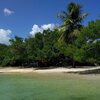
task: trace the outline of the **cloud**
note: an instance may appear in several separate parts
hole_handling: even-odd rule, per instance
[[[48,30],[47,29],[53,30],[55,26],[54,24],[46,24],[48,25],[43,25],[40,27],[44,30]]]
[[[15,12],[8,9],[9,8],[4,8],[4,10],[3,11],[5,16],[9,16],[13,14]]]
[[[12,31],[8,29],[9,30],[1,29],[0,30],[0,43],[3,44],[9,45],[10,44],[9,41],[10,37],[9,36],[12,32]]]
[[[46,24],[42,25],[39,27],[38,25],[34,24],[32,28],[32,31],[29,33],[34,36],[36,33],[41,32],[42,34],[43,30],[47,30],[48,29],[52,30],[57,26],[54,24]]]
[[[32,28],[32,31],[29,33],[32,35],[34,35],[39,32],[43,32],[43,31],[38,25],[34,24]]]

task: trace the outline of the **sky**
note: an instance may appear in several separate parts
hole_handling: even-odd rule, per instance
[[[18,36],[25,38],[31,35],[33,35],[37,32],[41,32],[46,29],[50,28],[52,30],[56,25],[60,25],[62,22],[56,15],[62,11],[60,10],[66,10],[67,5],[71,2],[75,2],[81,4],[83,7],[83,12],[85,12],[89,13],[89,15],[83,22],[83,23],[85,26],[88,22],[89,21],[98,19],[100,14],[100,0],[0,0],[0,43],[10,44],[9,43],[9,39],[12,38],[17,35]]]

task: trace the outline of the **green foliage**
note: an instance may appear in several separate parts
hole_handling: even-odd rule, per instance
[[[77,47],[80,48],[79,53],[82,49],[83,53],[82,54],[84,55],[83,58],[85,62],[88,62],[94,64],[92,63],[96,63],[100,64],[100,51],[99,53],[100,49],[100,39],[99,41],[100,37],[100,20],[96,20],[95,22],[93,21],[89,22],[88,26],[84,27],[81,31],[81,35],[80,33],[79,38],[77,38],[76,43]]]
[[[89,14],[85,13],[82,14],[82,8],[80,4],[77,4],[72,2],[70,3],[69,4],[67,8],[67,11],[62,11],[62,13],[57,16],[59,17],[63,20],[63,24],[64,25],[60,26],[60,31],[62,31],[62,33],[59,39],[59,41],[63,40],[64,41],[68,44],[71,43],[69,44],[73,44],[76,39],[78,36],[80,32],[79,32],[82,27],[82,24],[81,23],[84,18]]]
[[[7,46],[3,44],[0,44],[0,65],[2,65],[2,61],[4,60],[7,50],[6,52],[7,49]]]
[[[24,40],[22,38],[15,36],[15,40],[13,39],[10,40],[11,44],[10,47],[11,51],[10,49],[11,55],[13,55],[13,58],[16,60],[20,59],[20,60],[26,57],[27,51],[26,53],[26,48]]]
[[[34,36],[36,37],[29,37],[26,41],[28,55],[29,59],[40,60],[45,60],[53,58],[51,57],[55,55],[56,55],[55,49],[54,45],[58,39],[58,34],[59,36],[58,31],[59,30],[49,31],[51,30],[46,30],[44,31],[42,32],[44,33],[38,33]]]
[[[71,65],[75,63],[75,62],[82,63],[88,63],[94,65],[94,63],[99,64],[100,64],[100,41],[98,40],[96,40],[100,38],[100,28],[99,30],[100,24],[100,20],[98,20],[94,22],[89,22],[88,26],[85,26],[81,31],[79,35],[74,43],[75,44],[66,44],[66,42],[62,41],[58,41],[59,37],[61,33],[60,31],[56,29],[54,31],[46,30],[42,32],[44,33],[38,33],[33,37],[34,36],[27,37],[29,38],[23,39],[21,38],[16,36],[15,38],[10,40],[10,43],[12,43],[8,46],[1,44],[0,45],[0,65],[3,66],[22,66],[23,64],[24,63],[37,61],[42,62],[47,62],[51,65],[58,65],[57,63],[61,62],[63,63],[67,62],[68,63],[69,61],[68,62],[63,60],[63,62],[59,59],[65,59],[67,56],[69,60],[70,59],[71,63]],[[63,55],[63,58],[62,57],[61,55]]]
[[[78,39],[77,39],[76,43],[79,47],[83,45],[84,44],[90,43],[91,41],[91,43],[97,39],[99,39],[100,37],[100,27],[99,29],[100,25],[100,20],[96,20],[96,22],[93,21],[89,22],[88,26],[86,26],[81,30],[81,34],[80,34]]]

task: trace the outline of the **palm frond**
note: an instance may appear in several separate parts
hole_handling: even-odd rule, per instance
[[[62,26],[61,24],[60,30],[62,34],[61,35],[59,39],[58,40],[58,41],[62,40],[66,42],[67,43],[73,43],[77,37],[80,33],[81,32],[79,32],[82,27],[81,23],[84,18],[89,14],[86,13],[82,14],[82,9],[81,11],[82,6],[79,4],[77,4],[72,2],[68,5],[67,10],[67,12],[65,11],[60,12],[63,14],[59,14],[59,16],[64,22]]]

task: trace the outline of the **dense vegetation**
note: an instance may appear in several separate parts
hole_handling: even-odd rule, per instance
[[[82,24],[82,20],[89,14],[86,13],[82,14],[82,8],[79,4],[71,3],[68,6],[67,11],[62,11],[62,13],[57,15],[63,20],[63,24],[51,31],[52,30],[44,30],[43,33],[38,32],[40,33],[35,34],[35,36],[31,36],[25,39],[21,38],[22,37],[15,36],[15,38],[10,40],[10,45],[0,44],[0,65],[3,66],[15,66],[34,67],[39,67],[58,66],[67,66],[72,65],[74,68],[76,64],[77,65],[96,65],[100,64],[100,20],[98,19],[99,20],[89,22],[87,26],[83,26]]]

